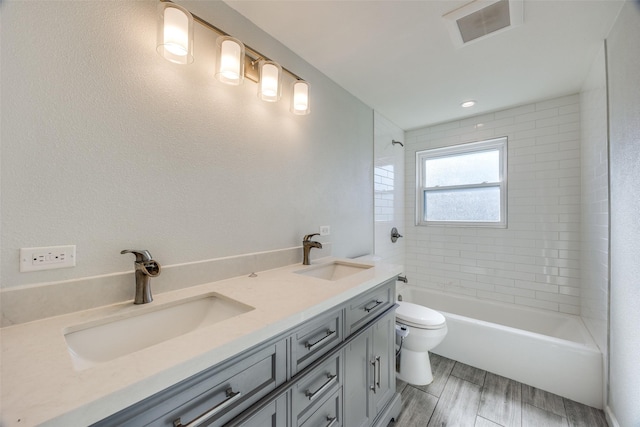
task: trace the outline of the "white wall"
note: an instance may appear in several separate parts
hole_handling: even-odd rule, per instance
[[[334,256],[354,256],[373,251],[372,151],[373,111],[221,2],[181,2],[194,12],[291,69],[312,84],[311,116],[294,116],[288,112],[289,86],[277,105],[258,101],[255,83],[248,81],[241,87],[225,86],[213,78],[215,34],[195,23],[195,63],[184,67],[164,61],[155,51],[157,0],[128,2],[114,1],[91,2],[3,1],[1,7],[2,91],[1,158],[2,288],[7,288],[132,270],[132,257],[119,255],[121,248],[148,249],[163,266],[298,246],[304,234],[317,231],[320,225],[331,225],[332,235],[320,241],[332,241]],[[27,273],[18,273],[19,247],[77,244],[76,268]]]
[[[638,78],[640,67],[640,51],[637,44],[640,39],[640,7],[637,2],[627,1],[607,41],[607,63],[609,98],[610,148],[611,247],[610,252],[611,281],[610,290],[610,356],[609,409],[621,427],[640,425],[640,233],[640,86]]]
[[[608,129],[605,50],[604,43],[591,67],[580,94],[581,114],[581,162],[582,172],[581,195],[581,236],[582,240],[581,251],[581,316],[603,354],[604,365],[603,370],[606,379],[608,359],[607,361],[609,274],[609,230]]]
[[[487,299],[575,314],[580,312],[580,134],[579,95],[573,95],[407,132],[405,156],[406,168],[406,273],[418,279],[412,283],[420,286]],[[508,229],[462,227],[415,226],[415,152],[421,150],[481,140],[501,136],[508,136]]]
[[[404,147],[398,144],[392,144],[393,139],[404,144],[404,131],[376,111],[374,117],[374,221],[375,225],[374,242],[374,253],[387,262],[404,265],[404,239],[400,238],[394,244],[390,239],[391,228],[396,227],[401,235],[405,234],[404,218],[404,208],[405,204],[404,197]]]

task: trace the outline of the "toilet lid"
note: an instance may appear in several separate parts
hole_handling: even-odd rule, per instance
[[[406,323],[407,325],[425,329],[436,329],[442,327],[445,323],[445,317],[440,313],[434,310],[417,304],[406,302],[397,302],[398,306],[396,310],[396,319],[402,323]]]

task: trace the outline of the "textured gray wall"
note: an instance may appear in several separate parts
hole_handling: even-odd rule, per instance
[[[331,225],[331,235],[321,241],[332,241],[334,256],[353,256],[372,252],[373,209],[372,180],[373,111],[221,2],[180,2],[196,13],[291,69],[312,84],[311,116],[293,116],[288,110],[290,76],[281,102],[272,105],[256,99],[257,85],[249,80],[241,87],[224,86],[213,77],[216,34],[195,23],[195,62],[185,67],[167,62],[155,52],[157,0],[128,2],[115,1],[93,2],[5,1],[1,3],[2,187],[2,287],[66,280],[132,269],[132,258],[118,254],[124,248],[147,249],[165,265],[299,246],[304,234],[318,231],[319,225]],[[25,273],[18,273],[19,247],[77,244],[77,268]]]
[[[640,50],[637,45],[640,38],[640,6],[637,2],[627,1],[607,41],[610,135],[611,263],[610,312],[610,358],[609,407],[622,427],[640,425],[640,345],[640,262],[638,257],[640,253],[640,88],[638,77],[640,66]]]

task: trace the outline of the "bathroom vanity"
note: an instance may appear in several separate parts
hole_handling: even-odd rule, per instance
[[[98,423],[94,426],[139,426],[148,425],[172,427],[197,425],[280,426],[356,426],[387,425],[399,410],[392,415],[394,405],[389,405],[396,394],[395,405],[400,401],[395,390],[395,359],[394,355],[395,317],[394,307],[395,279],[391,279],[369,291],[309,320],[280,335],[260,344],[248,351],[165,390]],[[349,406],[342,405],[345,400],[349,402]]]
[[[156,296],[154,304],[171,306],[171,302],[221,298],[240,302],[248,308],[228,318],[198,328],[190,332],[108,360],[96,361],[83,353],[70,356],[68,347],[63,361],[58,346],[53,349],[55,365],[65,367],[49,380],[41,379],[30,388],[33,394],[30,402],[9,398],[2,416],[2,425],[33,425],[160,426],[176,427],[204,425],[223,426],[385,426],[400,412],[400,398],[395,389],[395,283],[399,267],[330,259],[308,267],[296,265],[259,273],[254,277],[235,278]],[[39,333],[73,334],[77,331],[90,331],[140,315],[136,307],[108,307],[3,329],[3,338],[15,338],[5,332],[38,328]],[[34,399],[50,399],[40,406]],[[33,362],[38,358],[31,354],[26,357]],[[8,363],[20,364],[11,357]],[[21,393],[30,387],[23,384]],[[82,389],[91,395],[83,397]],[[64,400],[66,406],[55,406]]]

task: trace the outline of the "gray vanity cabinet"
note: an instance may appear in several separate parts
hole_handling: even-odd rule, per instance
[[[394,349],[395,327],[395,311],[391,310],[374,323],[358,333],[356,337],[346,346],[345,363],[344,398],[349,404],[344,408],[345,425],[351,427],[358,427],[371,426],[383,412],[395,394],[395,358]],[[390,421],[386,419],[381,421],[386,424]]]
[[[141,426],[184,427],[188,426],[297,427],[355,427],[384,426],[400,412],[400,399],[395,390],[395,312],[394,308],[395,282],[394,278],[289,330],[241,354],[173,386],[95,424],[96,427],[115,426]]]

